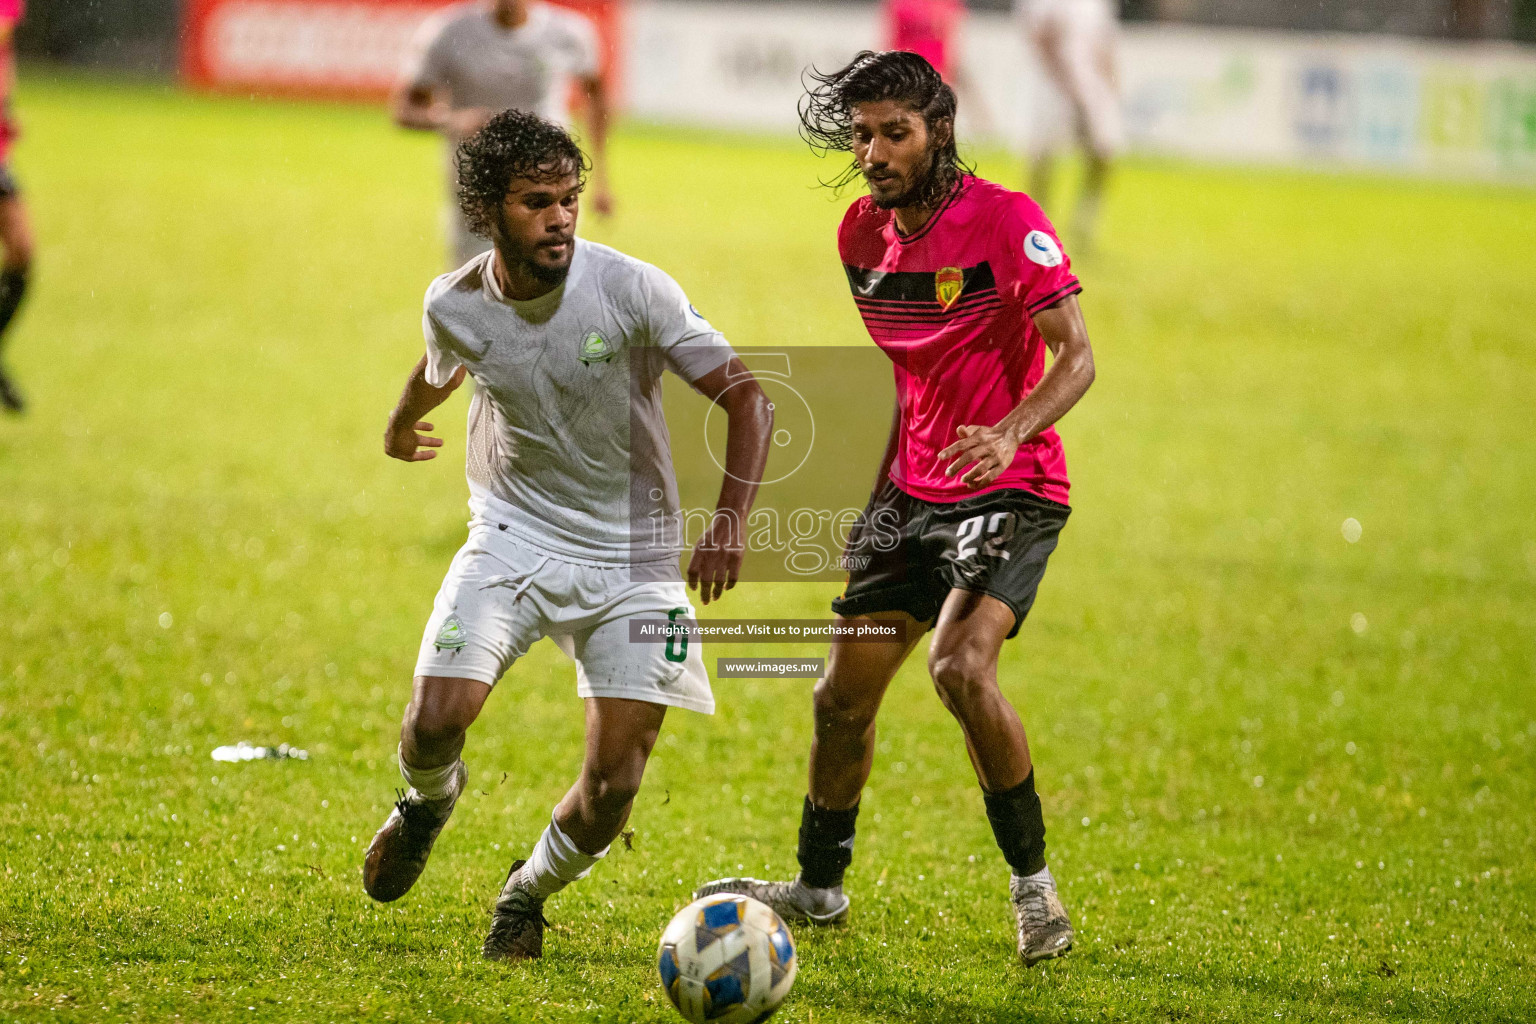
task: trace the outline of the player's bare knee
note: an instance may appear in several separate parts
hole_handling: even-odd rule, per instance
[[[866,701],[852,697],[829,678],[824,677],[817,682],[813,691],[814,721],[816,734],[820,737],[835,737],[842,738],[863,736],[873,724],[877,708]]]
[[[587,804],[600,816],[606,818],[624,815],[638,794],[642,778],[641,771],[628,766],[593,766],[584,771],[583,782]]]
[[[408,745],[423,751],[432,751],[462,743],[468,726],[456,716],[413,713],[408,709],[403,732]]]
[[[941,651],[936,649],[929,656],[929,671],[935,687],[945,706],[957,716],[962,716],[971,708],[989,700],[996,689],[995,669],[989,660],[964,650]]]
[[[438,694],[418,693],[407,707],[402,730],[405,739],[418,749],[435,750],[461,743],[478,714],[479,704]]]

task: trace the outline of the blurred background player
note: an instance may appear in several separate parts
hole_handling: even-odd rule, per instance
[[[1124,146],[1124,131],[1116,73],[1118,21],[1112,0],[1017,0],[1016,6],[1027,36],[1039,55],[1048,79],[1057,87],[1070,110],[1075,134],[1084,152],[1085,176],[1071,228],[1074,245],[1082,250],[1091,244],[1113,159]],[[1056,141],[1049,132],[1037,132],[1029,171],[1031,196],[1048,209]]]
[[[981,134],[991,135],[993,122],[979,89],[974,88],[965,69],[961,46],[961,35],[967,11],[965,0],[885,0],[882,6],[882,17],[887,49],[915,53],[927,60],[968,106]]]
[[[489,249],[491,243],[473,234],[452,198],[455,188],[452,155],[459,142],[478,131],[494,113],[507,109],[522,110],[564,124],[570,83],[576,81],[584,95],[587,132],[584,142],[594,161],[590,203],[599,214],[611,213],[606,151],[609,110],[597,32],[588,20],[576,12],[536,0],[471,0],[450,7],[426,23],[393,99],[394,119],[403,128],[438,132],[446,138],[449,161],[449,254],[455,268]]]
[[[924,57],[946,81],[952,81],[958,65],[958,35],[966,10],[963,0],[886,0],[882,7],[888,49],[912,52]]]
[[[26,290],[32,255],[32,240],[28,220],[18,187],[9,167],[9,150],[19,133],[11,110],[15,79],[14,42],[15,31],[24,14],[24,0],[0,0],[0,109],[0,245],[3,249],[3,264],[0,268],[0,354],[3,354],[6,333],[19,307]],[[22,397],[0,362],[0,405],[10,412],[20,412],[25,408]]]

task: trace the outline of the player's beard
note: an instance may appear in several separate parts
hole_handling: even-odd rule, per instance
[[[536,280],[553,288],[562,284],[568,276],[574,251],[574,235],[568,242],[568,254],[564,262],[558,265],[551,265],[539,262],[537,256],[539,246],[525,248],[512,241],[505,220],[505,214],[497,210],[495,229],[492,240],[500,254],[503,262],[509,270],[520,269]]]
[[[871,200],[881,209],[899,209],[922,204],[926,195],[930,189],[931,182],[937,168],[936,153],[930,150],[926,167],[912,178],[906,188],[899,194],[882,199],[871,193]]]
[[[554,286],[562,284],[566,279],[570,270],[570,257],[562,265],[554,266],[543,264],[530,257],[526,257],[523,261],[523,266],[531,276],[542,283]]]

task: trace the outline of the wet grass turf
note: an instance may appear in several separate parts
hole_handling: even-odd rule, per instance
[[[671,715],[634,814],[635,842],[552,902],[546,960],[512,968],[478,960],[489,904],[512,857],[526,851],[574,773],[582,739],[572,668],[543,644],[503,682],[467,749],[473,784],[416,891],[394,906],[373,906],[359,890],[359,855],[392,799],[395,734],[422,621],[463,530],[462,398],[442,414],[448,457],[420,467],[380,455],[382,421],[419,349],[420,294],[438,267],[438,152],[432,140],[394,132],[377,111],[193,98],[141,88],[30,78],[20,100],[29,131],[15,158],[42,238],[36,289],[6,352],[35,405],[27,419],[0,421],[0,1018],[24,1020],[670,1020],[652,973],[656,936],[694,883],[724,873],[789,874],[811,721],[806,683],[721,681],[717,716]],[[1077,507],[1029,624],[1003,654],[1004,685],[1030,727],[1054,866],[1079,930],[1071,958],[1026,972],[1014,964],[1006,881],[956,729],[915,658],[891,688],[849,885],[856,911],[847,931],[800,935],[801,977],[782,1021],[1532,1020],[1536,897],[1535,450],[1528,424],[1536,371],[1536,195],[1516,190],[1134,162],[1117,181],[1101,253],[1079,264],[1101,378],[1064,427]],[[862,337],[831,243],[841,206],[810,187],[818,167],[794,144],[632,128],[614,146],[621,217],[587,233],[666,267],[728,336],[744,344],[858,343]],[[743,586],[721,608],[730,616],[821,616],[836,586]],[[240,739],[305,747],[304,762],[216,764],[210,749]],[[1009,164],[984,158],[983,170],[1016,182]],[[1364,524],[1358,544],[1340,535],[1347,517]]]

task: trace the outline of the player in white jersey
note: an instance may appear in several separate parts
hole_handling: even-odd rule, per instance
[[[1118,19],[1111,0],[1016,0],[1016,9],[1049,77],[1069,106],[1086,160],[1085,180],[1072,226],[1080,250],[1090,246],[1112,162],[1124,145],[1124,130],[1116,73]],[[1047,205],[1057,140],[1048,132],[1037,131],[1031,162],[1031,196],[1042,205]]]
[[[364,888],[378,901],[398,899],[414,884],[468,777],[461,755],[467,731],[503,673],[537,640],[547,635],[576,662],[577,692],[585,701],[587,740],[582,770],[527,858],[515,861],[501,892],[484,952],[491,960],[541,956],[544,899],[588,872],[622,830],[668,706],[712,713],[713,701],[698,644],[684,634],[662,643],[633,642],[631,623],[692,620],[688,588],[696,585],[705,604],[735,584],[742,557],[744,524],[766,461],[773,423],[768,400],[722,336],[692,308],[680,287],[658,268],[574,236],[587,158],[561,127],[532,114],[506,110],[460,146],[459,202],[471,226],[494,240],[493,250],[433,282],[424,303],[426,353],[413,371],[385,434],[386,453],[410,463],[432,459],[441,443],[422,419],[470,375],[476,380],[467,447],[472,513],[469,538],[450,565],[422,639],[399,749],[399,768],[410,786],[370,845],[364,862]],[[683,583],[678,532],[654,527],[678,520],[678,497],[661,403],[661,373],[676,373],[728,414],[726,472],[716,514],[695,550]]]
[[[424,24],[396,89],[393,106],[395,122],[405,128],[438,132],[445,137],[449,164],[448,252],[454,268],[490,248],[489,241],[475,234],[458,209],[451,163],[458,143],[479,129],[495,112],[511,108],[533,113],[563,123],[570,84],[577,81],[585,95],[587,142],[594,159],[591,205],[602,215],[611,212],[612,202],[607,183],[606,143],[608,108],[597,33],[591,22],[576,12],[537,0],[469,0],[450,6]]]

